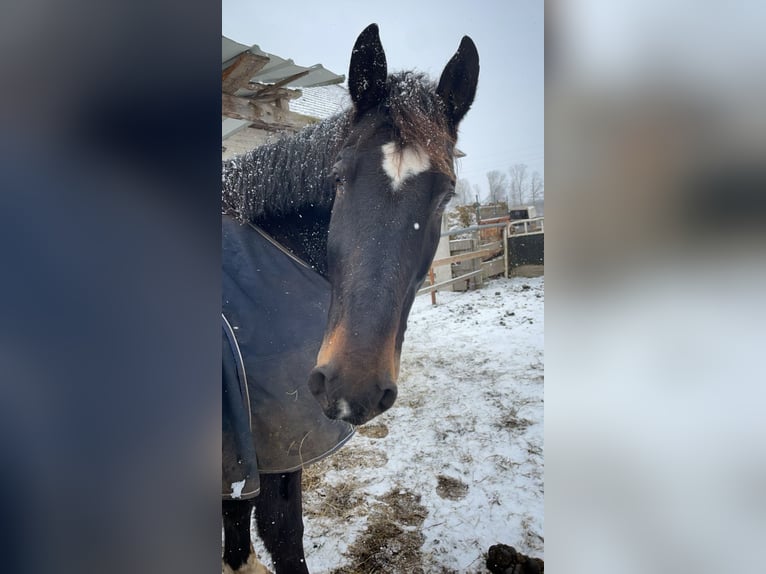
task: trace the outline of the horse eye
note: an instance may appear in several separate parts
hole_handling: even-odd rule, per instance
[[[338,160],[332,167],[331,175],[335,184],[343,183],[343,179],[341,167],[341,160]]]
[[[454,191],[450,191],[444,195],[439,205],[439,209],[443,209],[446,208],[447,204],[455,197],[455,195]]]

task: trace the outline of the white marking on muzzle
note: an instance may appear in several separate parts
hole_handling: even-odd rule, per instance
[[[398,189],[406,179],[424,172],[430,167],[430,158],[423,148],[418,145],[410,145],[400,148],[395,142],[390,142],[382,145],[383,157],[382,167],[391,180],[393,189]]]
[[[337,401],[338,417],[340,419],[344,419],[350,415],[351,411],[350,406],[346,400],[341,398]]]

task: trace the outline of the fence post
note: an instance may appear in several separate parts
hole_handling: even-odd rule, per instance
[[[503,227],[503,243],[504,265],[504,275],[506,279],[509,277],[509,265],[508,242],[508,238],[509,236],[508,231],[510,224],[509,222],[507,225]]]
[[[434,270],[432,265],[429,269],[429,276],[430,284],[433,286],[435,283],[435,275]],[[431,291],[431,301],[432,305],[436,305],[436,290],[432,290],[434,291]]]

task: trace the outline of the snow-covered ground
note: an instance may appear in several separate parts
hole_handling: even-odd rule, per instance
[[[401,363],[399,397],[393,408],[359,429],[356,436],[341,451],[305,470],[304,476],[305,545],[308,565],[313,574],[388,573],[485,573],[484,555],[491,544],[505,543],[529,555],[543,558],[543,328],[544,278],[493,279],[481,289],[464,293],[438,293],[435,307],[427,294],[417,298],[411,313]]]

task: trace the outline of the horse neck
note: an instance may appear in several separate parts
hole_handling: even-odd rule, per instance
[[[279,217],[270,217],[255,221],[260,227],[291,252],[323,276],[327,277],[327,240],[331,210],[331,206],[309,208]]]
[[[347,133],[349,121],[348,115],[344,114],[307,127],[295,134],[284,137],[223,163],[223,209],[242,221],[252,221],[260,226],[299,257],[326,276],[326,247],[330,213],[335,192],[330,173],[338,151]]]

